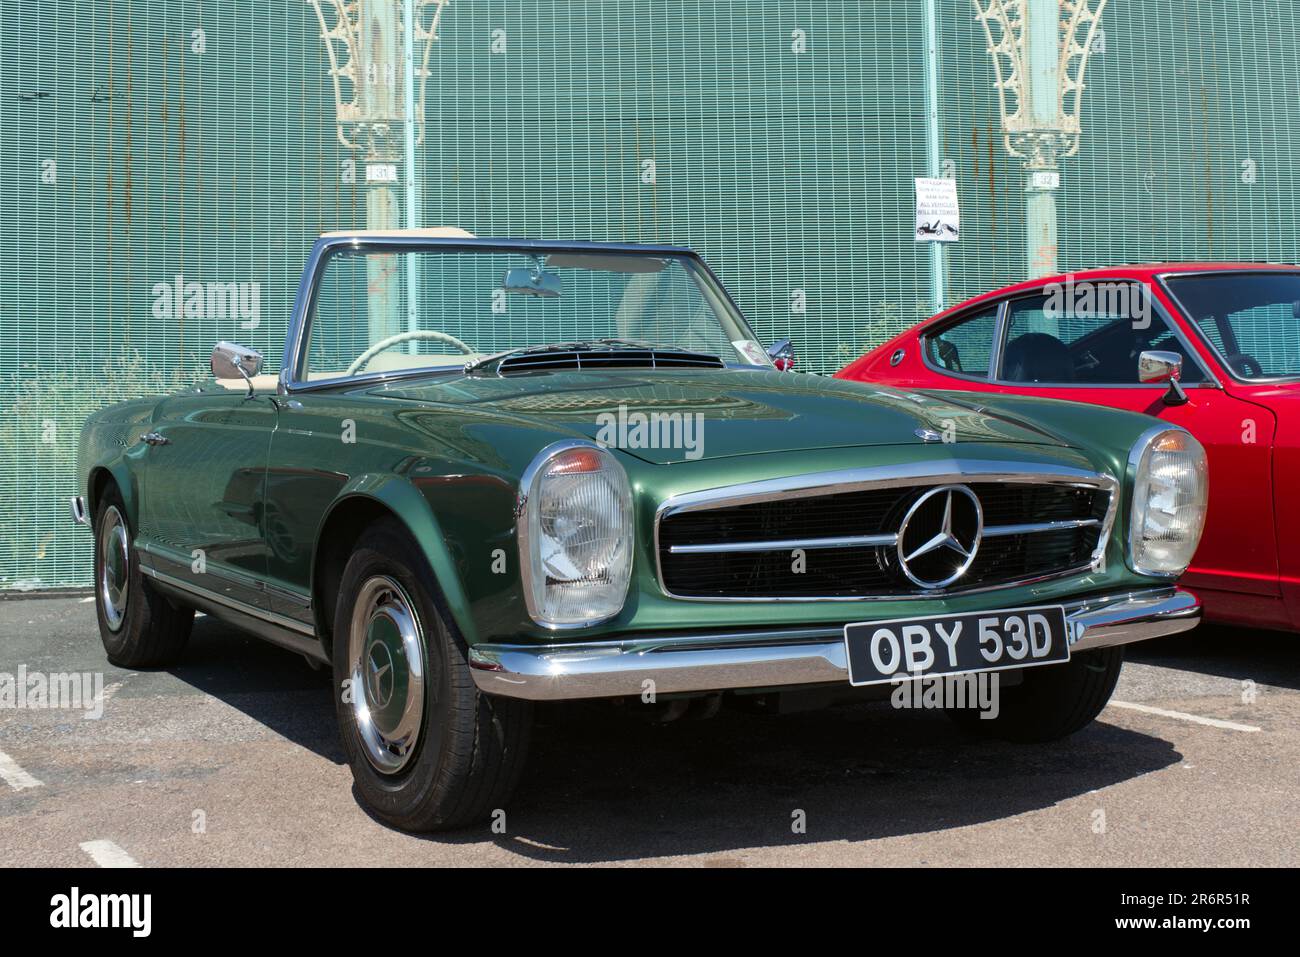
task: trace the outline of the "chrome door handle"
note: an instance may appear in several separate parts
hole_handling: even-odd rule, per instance
[[[158,432],[149,432],[141,435],[140,440],[149,445],[154,446],[170,444],[170,440]]]

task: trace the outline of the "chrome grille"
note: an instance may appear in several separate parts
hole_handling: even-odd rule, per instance
[[[792,480],[691,495],[664,504],[656,522],[656,547],[661,585],[670,596],[704,600],[843,600],[957,592],[996,587],[1073,573],[1092,567],[1101,558],[1114,516],[1116,487],[1113,478],[1087,473],[1042,476],[999,473],[989,465],[983,469],[877,482],[834,473],[822,489]],[[899,528],[921,502],[914,524],[925,543],[930,526],[941,522],[948,487],[959,502],[976,499],[982,512],[982,529],[970,560],[953,562],[964,569],[944,587],[922,585],[900,559]],[[970,538],[973,520],[953,520],[956,536]]]

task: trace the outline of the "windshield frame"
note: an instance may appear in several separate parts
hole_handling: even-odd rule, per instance
[[[652,244],[476,238],[439,238],[424,236],[405,236],[399,232],[376,236],[337,235],[320,237],[314,244],[298,290],[281,363],[277,392],[283,394],[443,374],[464,374],[462,365],[442,365],[366,373],[311,381],[303,379],[316,296],[330,259],[339,252],[394,253],[427,251],[451,253],[590,254],[605,253],[667,257],[683,260],[683,264],[704,287],[701,292],[714,308],[721,308],[753,341],[760,342],[730,292],[695,251],[685,247]],[[748,365],[722,357],[727,368],[759,369],[763,366]]]
[[[1226,269],[1192,269],[1164,272],[1155,277],[1162,291],[1170,299],[1186,322],[1192,335],[1210,351],[1223,373],[1233,381],[1248,385],[1261,385],[1296,382],[1300,380],[1300,372],[1285,375],[1252,377],[1239,374],[1227,361],[1226,357],[1205,332],[1193,313],[1175,291],[1169,280],[1186,279],[1200,277],[1249,276],[1260,275],[1287,274],[1300,276],[1300,267],[1281,265],[1273,266],[1262,264],[1258,267],[1249,267]]]

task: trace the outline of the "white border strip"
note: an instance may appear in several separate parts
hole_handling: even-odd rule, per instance
[[[1110,700],[1109,705],[1114,707],[1136,711],[1144,713],[1183,720],[1211,727],[1242,732],[1260,732],[1262,728],[1216,719],[1203,717],[1181,712],[1163,709],[1145,705],[1115,700]]]

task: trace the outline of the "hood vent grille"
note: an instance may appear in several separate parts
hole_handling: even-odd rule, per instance
[[[497,370],[500,375],[538,371],[597,370],[626,368],[633,369],[723,369],[724,364],[720,357],[681,351],[641,350],[578,350],[535,353],[508,357],[499,363]]]

